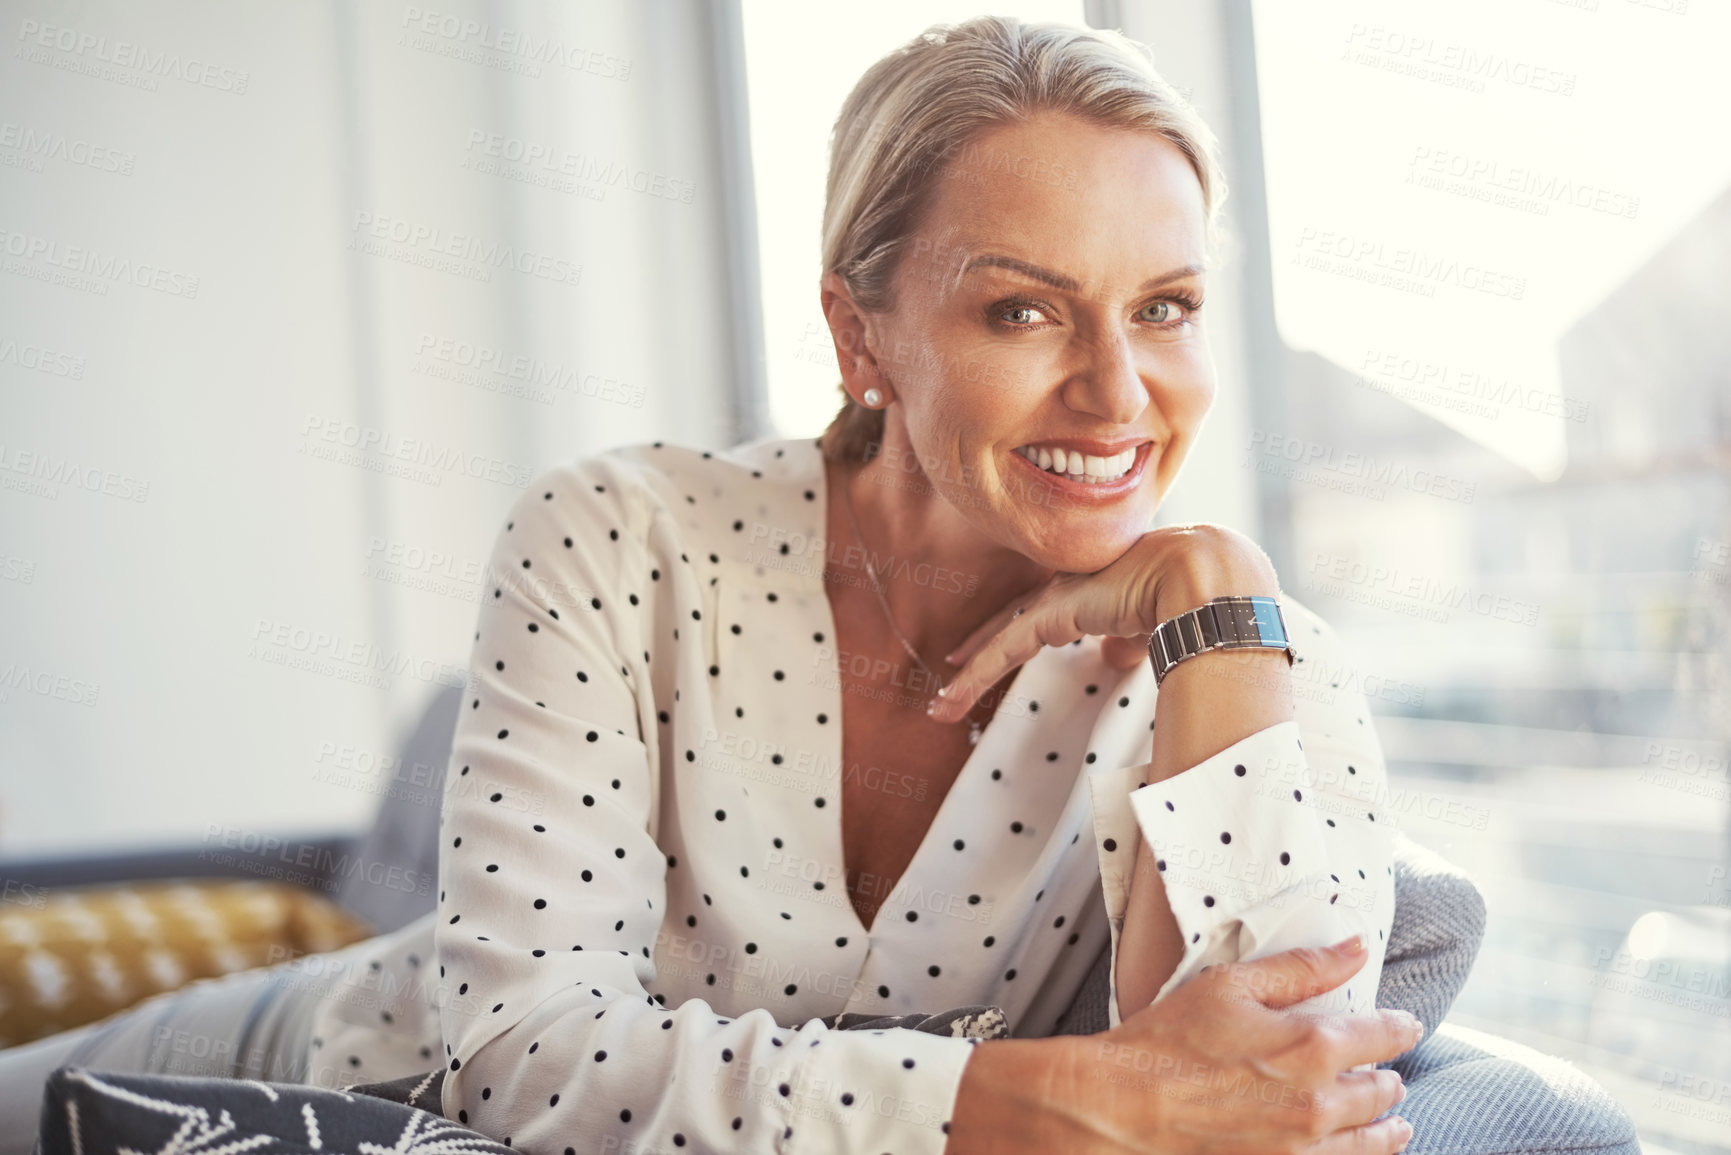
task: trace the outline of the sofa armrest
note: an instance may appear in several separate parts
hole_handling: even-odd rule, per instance
[[[0,859],[0,876],[17,890],[27,886],[38,892],[114,883],[184,879],[271,879],[300,885],[334,898],[341,885],[337,870],[345,855],[353,853],[359,840],[352,835],[326,833],[307,837],[285,837],[250,847],[227,847],[218,840],[160,850],[30,858]]]
[[[1440,1026],[1467,979],[1485,934],[1486,908],[1482,895],[1462,870],[1397,830],[1394,836],[1395,911],[1377,996],[1378,1007],[1407,1010],[1422,1021],[1427,1040]]]

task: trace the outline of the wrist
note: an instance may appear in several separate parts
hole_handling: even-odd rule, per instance
[[[1266,564],[1261,567],[1251,565],[1212,568],[1195,574],[1176,575],[1162,584],[1156,594],[1153,618],[1156,627],[1177,616],[1205,605],[1220,597],[1243,597],[1258,596],[1279,599],[1280,591],[1272,567]]]
[[[1071,1044],[1067,1036],[1047,1039],[1004,1039],[978,1043],[964,1068],[951,1118],[945,1155],[981,1155],[1002,1152],[1046,1152],[1065,1149],[1049,1099],[1069,1068],[1068,1054]]]

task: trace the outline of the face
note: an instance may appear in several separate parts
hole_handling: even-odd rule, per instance
[[[935,194],[895,273],[893,312],[862,315],[867,365],[843,376],[856,400],[868,385],[888,383],[885,445],[905,447],[923,467],[926,481],[978,532],[1052,570],[1091,573],[1116,559],[1148,529],[1213,400],[1214,376],[1199,309],[1204,295],[1205,225],[1200,182],[1178,147],[1156,135],[1103,128],[1067,116],[1049,114],[982,134],[937,173]]]

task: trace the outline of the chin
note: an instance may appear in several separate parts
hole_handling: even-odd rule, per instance
[[[1068,573],[1094,573],[1113,563],[1137,543],[1152,523],[1152,507],[1143,512],[1122,511],[1110,513],[1069,509],[1025,513],[1017,519],[1008,536],[1016,549],[1036,565]]]

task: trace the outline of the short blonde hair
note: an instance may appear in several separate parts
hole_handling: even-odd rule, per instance
[[[871,66],[847,97],[832,131],[822,238],[823,268],[840,276],[859,308],[872,313],[893,310],[892,277],[949,160],[967,152],[970,142],[983,131],[1042,112],[1065,112],[1102,126],[1154,133],[1174,143],[1189,160],[1201,185],[1209,256],[1218,247],[1220,206],[1228,194],[1213,132],[1155,68],[1151,49],[1114,31],[1088,29],[1055,22],[1027,23],[1012,17],[981,16],[956,24],[936,24]],[[844,405],[821,439],[826,455],[839,460],[868,460],[882,437],[884,413],[855,404],[844,392]]]

